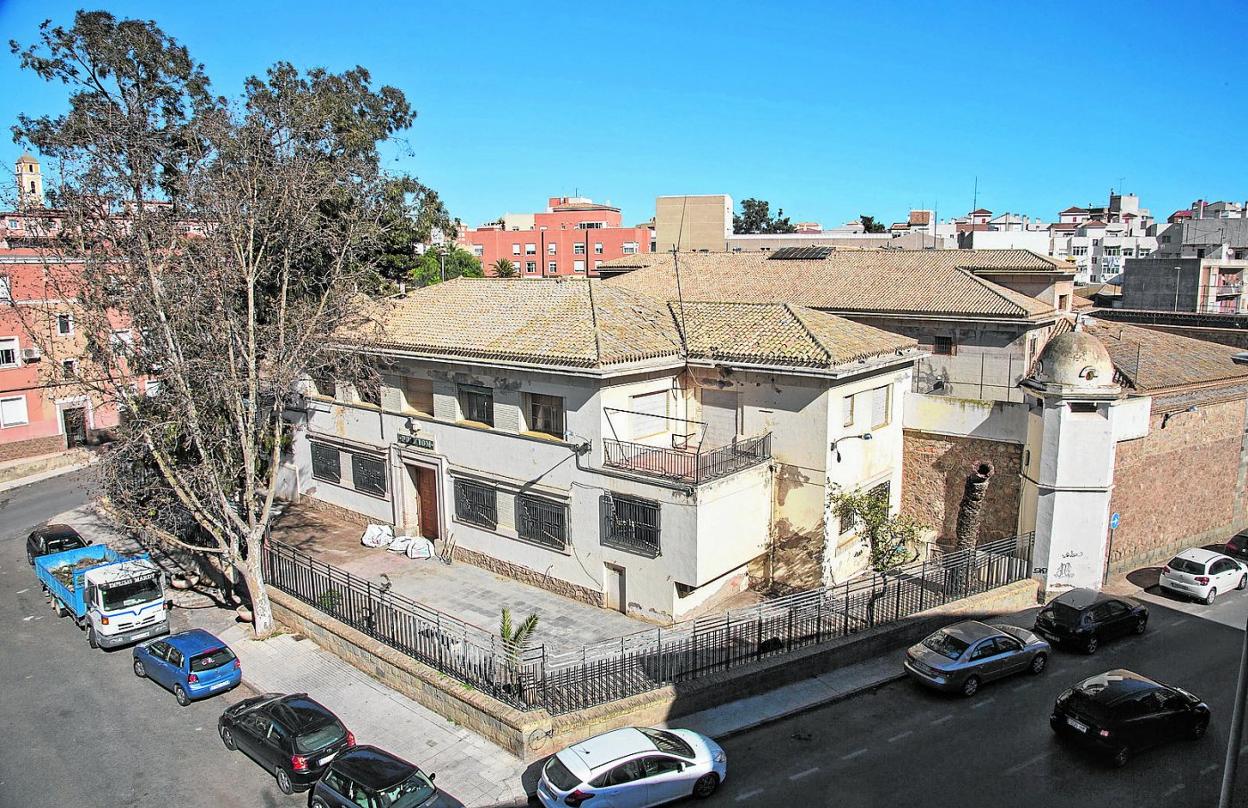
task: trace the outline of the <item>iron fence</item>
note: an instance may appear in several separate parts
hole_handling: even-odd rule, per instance
[[[617,440],[604,440],[604,465],[697,485],[757,464],[771,458],[771,433],[744,439],[711,450],[694,452]]]
[[[926,560],[831,586],[801,592],[665,628],[650,629],[563,653],[549,653],[540,645],[509,653],[498,636],[356,577],[279,542],[269,542],[265,553],[267,583],[329,614],[348,625],[460,681],[520,709],[543,708],[558,715],[676,684],[839,638],[1029,577],[1033,534],[1028,533],[955,552],[933,551]]]

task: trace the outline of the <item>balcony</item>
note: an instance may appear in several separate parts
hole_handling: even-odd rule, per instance
[[[1243,283],[1223,283],[1212,287],[1216,296],[1220,297],[1239,296],[1243,291]]]
[[[620,470],[696,485],[727,476],[771,459],[771,432],[760,436],[741,439],[717,448],[693,452],[609,439],[604,441],[604,465]]]

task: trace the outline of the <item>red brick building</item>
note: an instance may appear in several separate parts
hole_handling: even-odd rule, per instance
[[[551,197],[545,212],[525,214],[506,214],[496,222],[463,232],[459,243],[479,258],[487,275],[495,274],[495,263],[501,258],[511,261],[519,277],[532,278],[576,275],[593,277],[604,262],[627,255],[651,252],[653,232],[649,227],[625,227],[618,208],[577,197]]]

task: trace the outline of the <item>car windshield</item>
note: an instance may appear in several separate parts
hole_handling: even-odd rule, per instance
[[[378,791],[375,803],[381,808],[415,808],[435,793],[435,788],[428,778],[421,772],[417,771],[406,780],[398,785]]]
[[[941,630],[930,636],[923,641],[923,645],[929,649],[951,660],[956,660],[963,654],[968,647],[968,643]]]
[[[295,742],[299,753],[312,753],[338,743],[346,736],[346,729],[338,722],[331,722],[296,736]]]
[[[202,652],[192,657],[190,663],[190,671],[198,673],[221,667],[231,663],[235,660],[235,654],[227,647],[222,646],[208,651]]]
[[[108,588],[103,591],[103,609],[108,610],[115,610],[129,607],[160,599],[161,591],[158,580],[154,577]]]
[[[1057,623],[1070,626],[1077,625],[1080,619],[1082,612],[1079,610],[1062,603],[1054,602],[1045,608],[1042,614],[1047,616]]]
[[[569,769],[560,761],[558,757],[554,755],[546,765],[545,774],[549,782],[561,791],[569,791],[580,785],[580,779],[571,773]]]
[[[66,550],[78,548],[86,546],[84,541],[79,536],[55,536],[47,539],[46,547],[49,554],[61,552]]]
[[[673,733],[656,729],[644,728],[640,731],[653,742],[658,750],[690,759],[694,757],[694,750],[682,739]]]
[[[1175,557],[1167,564],[1171,569],[1175,571],[1195,575],[1200,575],[1205,573],[1205,564],[1203,563],[1179,557]]]

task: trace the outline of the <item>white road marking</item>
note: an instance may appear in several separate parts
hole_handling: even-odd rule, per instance
[[[842,756],[840,760],[849,760],[860,756],[867,753],[869,751],[868,748],[862,748]]]
[[[913,734],[913,731],[907,730],[896,735],[888,739],[889,744],[907,737]]]
[[[988,706],[994,702],[994,698],[989,698],[979,701],[972,705],[972,709],[979,709]]]
[[[19,590],[18,590],[16,594],[23,594],[29,591],[28,587],[23,589]]]
[[[34,615],[30,615],[23,618],[23,622],[28,622],[34,619]]]
[[[1186,785],[1180,782],[1163,793],[1163,798],[1169,797],[1184,789]]]
[[[742,801],[756,796],[763,793],[764,789],[755,789],[741,794],[736,797],[736,801]]]
[[[1203,775],[1210,773],[1218,769],[1221,766],[1218,764],[1211,764],[1207,766],[1200,771],[1200,774]]]
[[[819,771],[819,767],[815,767],[790,775],[788,779],[792,781],[797,780],[815,773]]]
[[[933,720],[929,723],[933,726],[939,725],[944,723],[954,718],[954,714],[949,714]]]
[[[1012,767],[1006,770],[1006,774],[1015,774],[1030,766],[1035,764],[1045,759],[1054,753],[1049,752],[1038,755]]]

